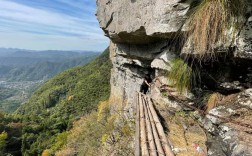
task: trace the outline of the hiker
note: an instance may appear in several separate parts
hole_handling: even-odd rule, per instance
[[[140,92],[144,93],[145,94],[146,94],[149,88],[152,81],[151,76],[150,78],[150,74],[146,74],[144,78],[144,80],[140,88]]]

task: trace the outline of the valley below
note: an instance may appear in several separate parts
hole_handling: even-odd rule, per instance
[[[31,95],[33,91],[35,91],[36,88],[44,82],[44,80],[30,81],[2,81],[4,80],[0,81],[0,110],[4,112],[9,112],[7,113],[14,112],[22,103],[26,102]]]

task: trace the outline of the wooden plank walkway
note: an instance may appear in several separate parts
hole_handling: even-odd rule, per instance
[[[136,107],[136,119],[135,117],[136,123],[135,144],[135,156],[174,156],[174,153],[173,153],[162,126],[157,114],[154,108],[153,103],[150,98],[145,95],[141,93],[138,93],[138,99]]]

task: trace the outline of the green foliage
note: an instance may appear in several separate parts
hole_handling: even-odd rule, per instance
[[[50,151],[52,153],[54,153],[59,150],[67,143],[67,139],[69,132],[63,132],[59,134],[57,134],[55,141],[55,142],[51,148]]]
[[[8,135],[6,132],[2,132],[0,135],[0,154],[3,154],[5,149],[6,144],[6,140],[8,136]]]
[[[84,66],[70,69],[57,75],[48,81],[39,89],[34,93],[27,103],[23,104],[15,113],[16,116],[22,116],[23,122],[26,126],[23,128],[22,145],[22,152],[24,156],[39,155],[46,149],[51,149],[50,152],[58,149],[66,143],[64,139],[66,136],[66,131],[72,127],[72,123],[81,116],[91,112],[92,111],[97,109],[98,102],[108,99],[110,92],[110,87],[109,83],[110,77],[110,70],[112,65],[109,59],[109,52],[107,48],[105,52],[92,62]]]
[[[12,118],[10,115],[4,114],[0,112],[0,155],[7,154],[17,155],[21,155],[21,134],[22,124],[21,124],[19,119],[17,118]]]
[[[0,110],[7,112],[8,112],[16,108],[16,104],[19,100],[20,99],[16,99],[14,100],[10,98],[18,94],[19,94],[19,93],[17,89],[9,88],[0,87]]]
[[[191,88],[192,80],[192,68],[187,65],[182,59],[174,59],[171,64],[171,70],[169,74],[168,73],[168,78],[171,83],[172,83],[174,87],[176,87],[179,93],[182,93],[189,90]]]

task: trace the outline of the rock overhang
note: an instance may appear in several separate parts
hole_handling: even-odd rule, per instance
[[[105,32],[105,36],[109,37],[113,42],[118,43],[141,44],[146,44],[155,42],[159,41],[163,39],[170,39],[174,37],[182,28],[189,12],[190,4],[198,0],[169,0],[171,1],[163,0],[150,0],[140,1],[136,0],[132,1],[124,0],[97,0],[97,16],[100,26],[103,30]]]

